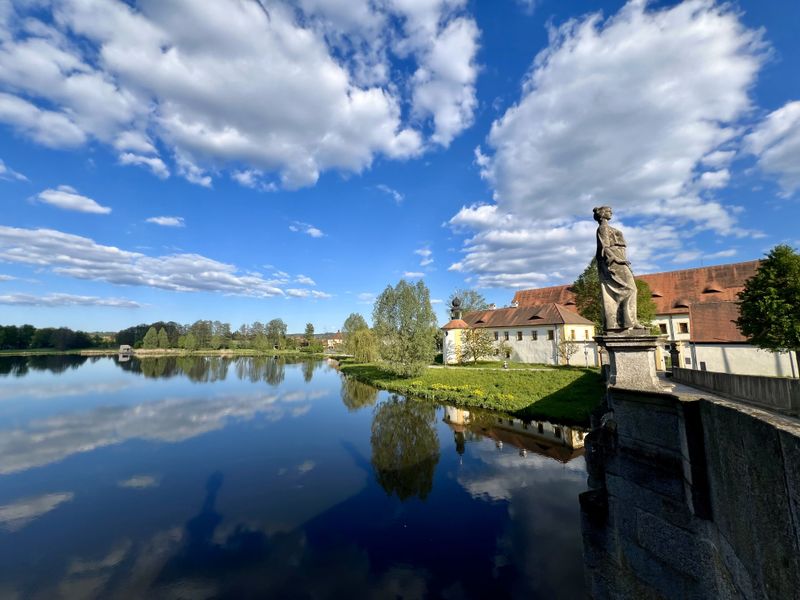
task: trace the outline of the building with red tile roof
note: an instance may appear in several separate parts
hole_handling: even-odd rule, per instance
[[[665,337],[659,349],[659,368],[666,368],[670,343],[678,344],[681,367],[746,374],[790,376],[798,370],[790,355],[759,350],[748,343],[735,324],[739,316],[738,293],[743,290],[746,281],[756,273],[760,260],[641,275],[635,277],[649,285],[657,313],[652,323]],[[512,301],[521,308],[537,306],[544,302],[556,302],[571,310],[575,305],[574,295],[569,285],[517,291]]]
[[[564,340],[573,341],[578,346],[569,363],[578,366],[597,365],[599,360],[594,339],[594,323],[566,306],[554,303],[544,303],[535,306],[513,307],[470,312],[462,315],[458,307],[453,307],[453,319],[441,328],[444,332],[443,357],[445,364],[453,364],[461,361],[464,342],[464,332],[473,329],[485,329],[492,335],[495,343],[494,355],[485,358],[507,359],[517,362],[549,364],[560,364],[564,359],[558,355],[559,343]]]

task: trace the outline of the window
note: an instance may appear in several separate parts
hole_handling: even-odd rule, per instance
[[[700,364],[700,369],[701,371],[705,371],[707,370],[706,365],[707,364],[703,361],[701,361]]]
[[[576,339],[576,333],[574,329],[569,333],[571,334],[570,337],[573,341],[574,340]]]
[[[687,365],[691,365],[691,358],[687,357],[685,359],[685,364]]]
[[[689,332],[689,324],[685,322],[681,322],[680,324],[679,322],[679,329],[680,333],[684,334],[688,334]]]
[[[538,423],[537,428],[537,429],[539,433],[543,433],[544,432],[544,428],[542,423]]]
[[[522,331],[518,331],[517,334],[517,339],[518,341],[522,341],[523,339],[523,333]]]
[[[508,341],[509,339],[509,332],[507,331],[504,332],[504,337],[505,341]]]
[[[445,331],[444,336],[447,337],[448,335],[448,331]]]
[[[496,331],[494,333],[494,340],[497,341],[498,341],[499,337],[499,333]]]
[[[666,334],[667,332],[667,325],[663,323],[659,324],[659,329],[661,334]]]
[[[586,329],[585,332],[584,339],[587,340],[589,339],[590,335],[590,333],[588,329]]]
[[[548,340],[554,340],[554,330],[548,330]]]
[[[499,356],[499,349],[495,348],[494,350],[494,354],[495,356]]]
[[[557,438],[561,438],[562,436],[562,431],[560,427],[556,427],[554,431],[555,435]]]
[[[510,359],[511,357],[511,353],[510,351],[506,351],[506,359]]]
[[[531,338],[534,342],[535,341],[538,339],[538,332],[534,330],[532,331],[531,332]]]

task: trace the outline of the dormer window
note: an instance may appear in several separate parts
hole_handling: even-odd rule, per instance
[[[659,298],[663,297],[663,295],[660,291],[654,290],[652,290],[651,293],[651,297],[655,298]]]
[[[713,283],[709,283],[703,290],[702,294],[707,294],[720,293],[724,290],[722,288],[719,284]]]
[[[677,299],[673,305],[673,308],[684,308],[688,309],[689,307],[689,301],[683,298],[679,299]]]

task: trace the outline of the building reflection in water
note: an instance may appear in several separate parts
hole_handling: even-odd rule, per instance
[[[517,418],[479,411],[473,411],[447,406],[444,410],[443,420],[454,433],[456,451],[463,456],[466,443],[487,438],[494,440],[497,448],[502,449],[506,444],[516,448],[524,458],[529,452],[552,458],[562,463],[566,463],[583,454],[584,438],[587,432],[583,429],[551,423],[546,421],[535,421],[527,422]]]

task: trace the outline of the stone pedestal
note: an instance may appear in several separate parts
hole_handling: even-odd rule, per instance
[[[634,330],[617,334],[613,333],[595,337],[595,341],[607,352],[610,366],[609,381],[610,385],[624,389],[654,391],[669,391],[661,383],[657,377],[655,355],[658,336],[651,335],[645,330]]]

